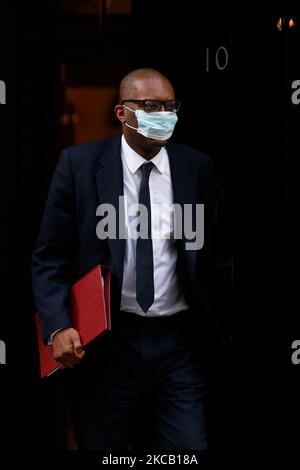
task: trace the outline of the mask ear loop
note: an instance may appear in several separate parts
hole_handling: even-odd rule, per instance
[[[130,111],[135,113],[135,110],[132,109],[123,104],[122,106],[128,110],[130,110]]]
[[[138,128],[136,128],[130,125],[125,121],[125,125],[130,128],[134,130],[138,131]],[[134,113],[135,115],[135,110],[132,109],[123,104],[122,106],[127,109]]]
[[[138,131],[138,128],[136,128],[130,125],[125,121],[125,125],[130,128],[134,130]]]

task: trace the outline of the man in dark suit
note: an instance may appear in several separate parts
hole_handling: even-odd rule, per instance
[[[80,449],[125,449],[131,446],[133,417],[138,405],[146,399],[152,410],[155,421],[155,447],[162,449],[207,449],[205,416],[206,376],[205,358],[207,354],[204,344],[213,344],[214,324],[207,296],[209,268],[208,198],[213,166],[209,157],[189,147],[168,142],[176,123],[179,104],[171,84],[160,72],[150,69],[139,69],[127,75],[120,84],[120,100],[114,111],[122,124],[123,136],[88,143],[65,149],[61,154],[52,182],[33,258],[33,290],[37,308],[41,315],[44,339],[53,345],[53,353],[58,365],[65,369],[74,424]],[[84,352],[78,332],[71,325],[68,304],[70,284],[98,264],[108,267],[112,275],[111,305],[112,309],[112,331]],[[102,234],[98,206],[109,203],[116,209],[117,237],[107,226],[108,234]],[[183,210],[178,226],[173,212],[165,209],[175,205]],[[137,224],[136,204],[146,210],[144,219]],[[197,238],[202,239],[203,222],[200,205],[204,203],[204,246]],[[119,222],[120,196],[124,196],[122,209],[123,217]],[[143,222],[146,231],[143,236],[137,236]],[[127,230],[126,239],[119,235],[125,226]],[[194,243],[189,234],[193,231]]]

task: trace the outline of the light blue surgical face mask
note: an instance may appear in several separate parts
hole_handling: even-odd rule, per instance
[[[125,123],[128,127],[135,130],[142,135],[148,138],[159,140],[166,140],[170,138],[174,130],[176,123],[178,119],[177,114],[174,112],[161,111],[148,113],[143,110],[134,110],[124,105],[123,106],[127,109],[135,113],[136,119],[137,117],[138,128],[133,127],[126,122]]]

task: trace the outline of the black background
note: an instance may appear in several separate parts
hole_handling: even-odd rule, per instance
[[[299,61],[300,43],[299,38],[300,14],[284,6],[266,11],[251,4],[233,8],[193,3],[185,6],[168,1],[135,1],[133,5],[129,36],[120,35],[119,42],[128,53],[127,59],[131,67],[151,66],[159,69],[170,78],[183,101],[182,114],[176,130],[176,139],[191,144],[212,156],[216,172],[221,176],[225,196],[222,205],[222,218],[216,235],[217,247],[221,254],[234,253],[234,287],[221,292],[219,316],[228,335],[233,336],[234,388],[232,392],[234,404],[226,416],[228,427],[234,431],[229,440],[224,425],[217,437],[217,446],[233,455],[245,448],[244,456],[263,459],[271,464],[281,456],[288,462],[297,451],[300,424],[299,385],[300,367],[291,364],[291,342],[299,337],[298,277],[299,256],[297,231],[298,203],[299,107],[291,103],[291,82],[300,78]],[[34,309],[30,284],[30,260],[49,184],[61,142],[55,125],[61,91],[58,85],[58,63],[62,57],[72,65],[72,47],[60,47],[56,12],[57,2],[45,1],[38,6],[31,4],[5,12],[0,31],[1,46],[0,77],[7,84],[7,104],[1,107],[1,320],[0,338],[7,344],[7,365],[1,365],[1,447],[10,449],[39,450],[45,453],[55,449],[60,441],[53,416],[59,412],[52,394],[60,394],[54,383],[41,384],[39,380],[33,317]],[[221,46],[229,49],[229,63],[226,69],[205,71],[205,51],[208,46],[211,52]],[[297,31],[278,33],[276,20],[281,15],[290,15],[297,19]],[[110,56],[104,48],[90,52],[93,59],[99,54],[109,69]],[[83,45],[80,54],[87,60]]]

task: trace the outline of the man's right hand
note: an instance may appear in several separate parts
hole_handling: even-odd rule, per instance
[[[72,368],[76,365],[80,363],[85,353],[85,352],[82,348],[82,346],[79,334],[74,328],[66,328],[59,331],[54,335],[53,340],[53,356],[57,363],[60,368]]]

